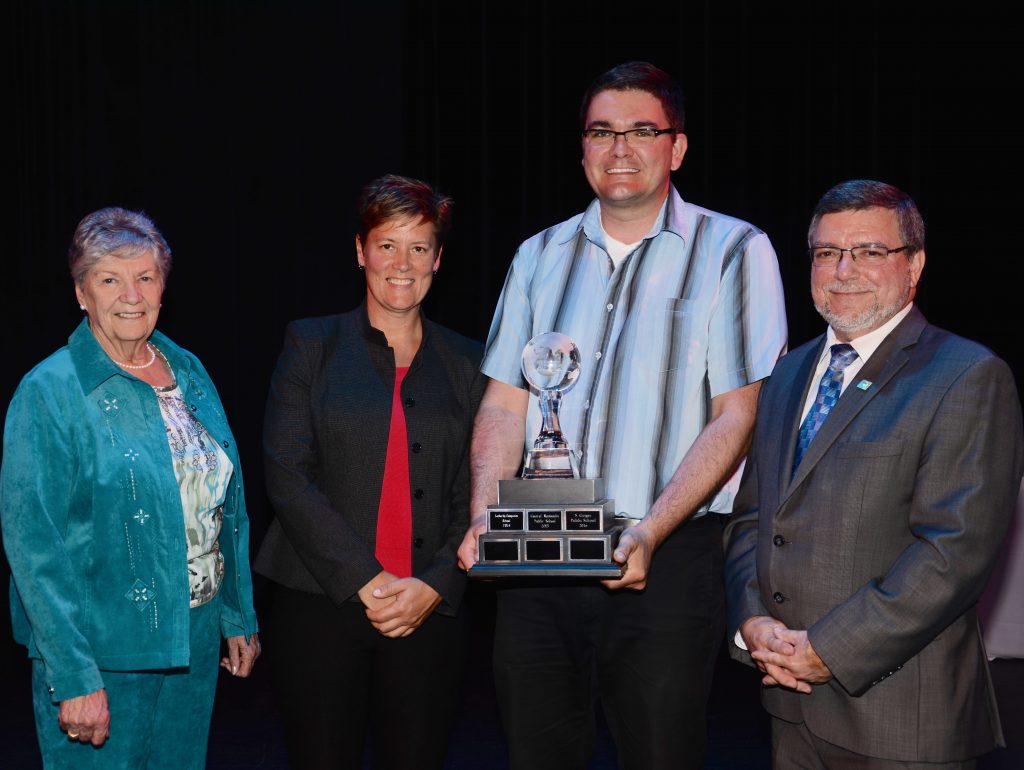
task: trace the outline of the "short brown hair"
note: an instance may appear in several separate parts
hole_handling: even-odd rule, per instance
[[[358,199],[357,209],[359,217],[359,234],[361,241],[365,242],[369,232],[386,221],[394,219],[419,218],[433,225],[438,247],[442,245],[451,225],[453,199],[441,193],[425,182],[412,178],[389,174],[372,181],[363,188]]]
[[[586,116],[592,101],[598,94],[608,90],[619,91],[643,91],[658,99],[670,125],[661,128],[673,128],[680,132],[684,131],[685,123],[685,99],[683,89],[667,73],[651,63],[642,61],[631,61],[619,65],[597,77],[589,86],[583,97],[580,112],[580,127],[585,130]]]

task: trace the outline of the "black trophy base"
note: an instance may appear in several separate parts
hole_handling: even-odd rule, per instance
[[[468,573],[470,577],[481,579],[519,577],[571,577],[605,579],[617,579],[622,577],[621,567],[604,564],[570,564],[566,563],[534,564],[513,564],[481,563],[473,566]]]
[[[622,568],[611,558],[624,525],[623,520],[614,518],[614,502],[603,497],[603,485],[600,479],[534,479],[512,479],[499,482],[499,503],[488,507],[487,531],[478,538],[478,563],[467,572],[473,578],[551,576],[607,578],[621,578]]]

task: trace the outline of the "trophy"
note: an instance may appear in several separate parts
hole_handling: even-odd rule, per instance
[[[522,371],[529,384],[538,392],[542,423],[539,433],[527,455],[521,477],[498,482],[498,503],[487,507],[487,531],[478,538],[478,561],[469,571],[470,577],[553,576],[621,578],[621,567],[611,558],[620,534],[630,519],[616,519],[613,500],[604,497],[603,480],[580,478],[576,456],[560,430],[559,408],[563,394],[571,389],[580,375],[580,353],[572,339],[562,333],[548,332],[537,335],[527,343],[522,355]]]
[[[538,391],[542,423],[540,431],[533,448],[528,454],[522,477],[526,479],[555,478],[580,478],[575,456],[561,432],[558,414],[562,393],[572,388],[580,374],[580,353],[569,336],[549,331],[535,337],[528,342],[522,354],[521,368],[528,383]]]

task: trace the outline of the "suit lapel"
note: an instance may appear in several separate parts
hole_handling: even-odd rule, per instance
[[[777,490],[778,500],[783,500],[789,485],[801,419],[802,407],[825,342],[825,334],[815,344],[809,345],[787,379],[781,384],[780,393],[786,406],[774,412],[780,416],[769,435],[782,444],[774,454],[776,461],[775,477],[780,484]]]
[[[926,323],[922,314],[916,308],[886,337],[857,374],[857,382],[849,384],[809,446],[800,465],[782,497],[782,503],[796,489],[843,433],[856,416],[879,394],[910,358],[906,349],[916,343]],[[862,389],[856,384],[864,381],[871,384]],[[793,454],[791,450],[788,456],[792,460]]]

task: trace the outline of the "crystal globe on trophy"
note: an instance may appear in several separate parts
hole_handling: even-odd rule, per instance
[[[580,374],[580,353],[574,342],[567,335],[556,332],[546,332],[533,337],[523,350],[521,368],[527,382],[537,390],[542,420],[541,429],[528,455],[522,476],[527,479],[550,478],[579,478],[579,472],[575,455],[562,434],[558,415],[562,394],[572,388]]]
[[[623,573],[611,555],[628,520],[616,518],[613,500],[604,496],[603,479],[581,478],[575,453],[561,432],[558,413],[562,395],[571,389],[580,375],[581,354],[571,338],[558,332],[545,332],[532,338],[522,352],[522,371],[529,384],[537,391],[542,421],[539,433],[526,457],[521,477],[498,481],[498,503],[487,507],[487,530],[478,537],[478,562],[468,571],[471,578],[550,576],[617,578]]]

